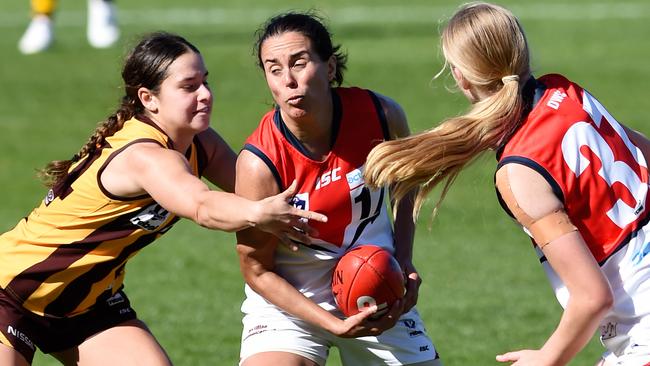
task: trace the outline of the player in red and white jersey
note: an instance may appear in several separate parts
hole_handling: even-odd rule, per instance
[[[649,215],[648,174],[647,164],[643,151],[633,143],[643,144],[642,138],[617,122],[589,92],[559,75],[547,75],[538,79],[530,78],[528,88],[524,88],[524,96],[534,90],[539,99],[532,98],[532,109],[519,128],[508,141],[499,155],[497,182],[499,193],[511,196],[500,200],[507,211],[517,200],[514,185],[509,183],[508,174],[518,175],[522,169],[529,169],[541,176],[563,206],[571,223],[577,229],[585,244],[607,278],[613,294],[614,305],[601,322],[601,339],[608,348],[622,352],[628,347],[640,347],[626,342],[630,333],[648,332],[648,328],[637,326],[638,319],[650,315],[650,288],[647,283],[649,266],[643,259],[650,249],[647,243],[650,239]],[[535,247],[561,304],[567,306],[569,299],[567,288],[545,256],[542,244]],[[522,175],[530,174],[524,170]]]
[[[506,8],[486,3],[471,3],[463,6],[451,19],[442,34],[442,49],[457,85],[474,106],[466,115],[448,119],[430,131],[401,140],[382,143],[373,150],[367,160],[366,181],[370,186],[395,184],[400,193],[421,186],[416,208],[425,195],[439,183],[444,182],[444,193],[464,166],[485,150],[496,150],[499,161],[495,181],[499,198],[506,211],[516,219],[530,236],[558,298],[565,310],[555,330],[539,350],[522,350],[499,355],[496,360],[521,365],[565,365],[584,347],[599,327],[606,351],[598,365],[650,365],[650,220],[647,159],[650,155],[650,141],[619,123],[592,94],[562,76],[551,74],[535,79],[531,74],[528,47],[524,33],[517,19]]]
[[[256,131],[249,137],[237,163],[236,193],[256,200],[277,193],[296,180],[297,188],[293,201],[297,207],[325,214],[329,222],[312,225],[319,232],[312,236],[310,244],[297,243],[278,245],[277,239],[251,228],[237,234],[241,268],[246,282],[241,357],[241,365],[324,365],[331,347],[338,347],[344,365],[439,365],[438,355],[415,308],[420,280],[412,262],[413,224],[410,215],[413,204],[406,200],[398,209],[394,228],[387,212],[387,191],[383,188],[372,190],[364,185],[363,172],[366,155],[380,141],[409,134],[408,127],[402,108],[393,100],[365,89],[336,87],[342,82],[346,56],[333,45],[328,31],[314,15],[301,13],[286,13],[270,19],[259,32],[258,51],[259,62],[277,107],[264,115]],[[362,244],[379,245],[394,254],[409,277],[408,291],[404,302],[396,304],[387,314],[377,320],[369,320],[375,308],[345,319],[337,308],[331,290],[332,271],[338,260],[347,250]]]

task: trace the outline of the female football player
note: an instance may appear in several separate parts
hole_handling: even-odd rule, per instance
[[[254,229],[237,233],[241,269],[247,283],[245,300],[242,307],[244,313],[241,358],[241,365],[324,365],[331,346],[338,347],[344,365],[412,364],[423,365],[439,365],[438,355],[415,308],[420,279],[412,263],[412,252],[414,225],[410,217],[412,203],[405,199],[398,209],[394,229],[386,212],[385,189],[370,190],[364,184],[362,177],[366,155],[381,140],[408,135],[409,131],[404,112],[395,101],[366,89],[341,87],[346,57],[332,42],[329,32],[315,15],[302,13],[286,13],[270,19],[258,32],[257,57],[276,107],[264,115],[256,131],[249,138],[237,161],[236,192],[251,199],[260,199],[282,192],[295,179],[298,186],[293,201],[296,206],[326,214],[330,219],[327,225],[314,225],[318,232],[309,243],[298,243],[294,249],[276,243],[278,239]],[[379,245],[394,254],[409,278],[406,298],[378,320],[367,319],[377,307],[345,319],[337,309],[331,290],[332,270],[345,251],[361,244]]]
[[[123,290],[124,271],[127,260],[171,228],[182,216],[210,229],[233,231],[254,227],[282,237],[309,241],[310,228],[298,218],[326,219],[323,215],[299,210],[287,203],[294,189],[260,201],[253,201],[225,192],[211,190],[199,177],[204,177],[228,192],[233,191],[236,155],[209,125],[212,106],[212,94],[207,82],[208,73],[198,49],[180,36],[164,33],[156,33],[145,37],[127,56],[122,70],[125,92],[118,110],[98,127],[85,145],[69,160],[51,162],[43,171],[50,188],[41,205],[0,238],[0,365],[27,365],[31,363],[36,347],[67,365],[170,365],[170,360],[142,321],[138,319]]]
[[[444,29],[441,41],[443,53],[458,86],[473,105],[468,113],[445,121],[433,129],[411,137],[378,145],[368,157],[366,180],[372,187],[395,183],[398,198],[416,187],[420,188],[414,212],[415,217],[425,195],[442,182],[442,199],[460,170],[485,150],[495,150],[497,154],[496,188],[503,208],[521,224],[534,241],[535,249],[564,309],[563,315],[554,331],[540,349],[514,351],[497,356],[498,361],[522,365],[565,365],[586,345],[598,327],[607,350],[599,365],[650,365],[650,239],[647,159],[650,155],[650,141],[618,122],[591,93],[561,75],[551,74],[536,78],[531,74],[528,45],[520,24],[510,11],[498,6],[484,3],[471,3],[460,8]]]

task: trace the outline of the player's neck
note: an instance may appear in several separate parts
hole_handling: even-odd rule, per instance
[[[317,160],[322,160],[330,152],[332,145],[333,108],[330,99],[330,103],[322,103],[319,113],[308,113],[298,118],[287,118],[283,117],[286,126],[305,148],[310,154],[310,158]]]

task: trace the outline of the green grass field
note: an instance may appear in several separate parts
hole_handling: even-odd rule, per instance
[[[450,78],[431,81],[442,65],[437,43],[441,20],[447,18],[461,2],[452,0],[393,2],[384,0],[312,1],[195,0],[184,2],[165,0],[118,1],[123,35],[120,45],[110,50],[93,50],[85,41],[85,1],[61,1],[56,28],[57,41],[49,52],[30,56],[20,55],[15,46],[28,21],[28,0],[0,2],[0,231],[6,231],[39,202],[45,192],[33,173],[51,159],[68,159],[84,143],[98,121],[110,114],[121,96],[119,73],[122,57],[139,33],[155,30],[179,32],[203,50],[215,95],[213,125],[236,150],[272,101],[260,72],[256,69],[252,55],[253,32],[266,17],[287,9],[320,9],[339,43],[350,53],[346,84],[370,88],[398,100],[407,112],[413,131],[421,131],[468,107],[461,95],[448,93]],[[501,211],[495,199],[492,177],[495,163],[493,154],[488,154],[461,175],[429,229],[433,197],[424,209],[418,228],[415,247],[415,263],[424,279],[418,306],[446,366],[495,365],[494,355],[507,350],[540,347],[562,314],[525,235]],[[134,259],[128,267],[126,289],[140,317],[146,321],[177,365],[237,365],[241,327],[239,306],[243,296],[243,284],[234,250],[235,236],[206,230],[185,221]],[[650,4],[644,1],[589,0],[542,2],[504,1],[521,19],[530,41],[535,74],[563,72],[596,95],[618,120],[645,133],[650,133],[642,106],[647,95],[650,22]],[[592,365],[602,351],[596,338],[571,365]],[[34,365],[56,365],[52,358],[38,354]],[[327,365],[341,365],[334,352]]]

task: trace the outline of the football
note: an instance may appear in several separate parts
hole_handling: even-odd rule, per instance
[[[374,245],[361,245],[346,252],[339,260],[333,272],[332,285],[332,291],[337,305],[343,314],[347,317],[357,314],[365,308],[377,304],[377,313],[372,317],[379,317],[388,311],[395,301],[402,298],[405,292],[405,282],[403,273],[398,262],[389,252],[382,248]]]

